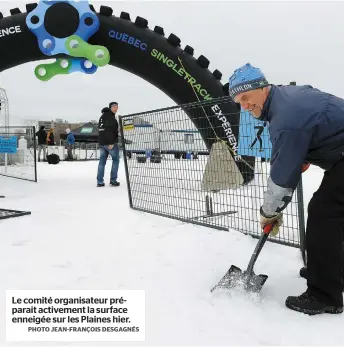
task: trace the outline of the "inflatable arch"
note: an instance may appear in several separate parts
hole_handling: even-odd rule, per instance
[[[0,72],[28,62],[56,58],[57,61],[49,66],[39,65],[35,70],[36,77],[46,81],[58,74],[63,74],[79,71],[86,73],[93,73],[100,67],[109,64],[137,75],[161,90],[179,105],[202,101],[206,103],[204,110],[207,116],[194,112],[190,107],[185,111],[198,129],[208,149],[216,142],[215,131],[218,138],[225,139],[231,149],[231,153],[246,183],[253,179],[255,157],[238,155],[240,110],[234,102],[222,102],[219,106],[211,100],[228,96],[228,84],[221,84],[222,73],[218,70],[209,71],[209,59],[202,55],[195,59],[193,47],[186,45],[182,50],[180,38],[172,33],[166,38],[163,27],[155,26],[153,30],[149,29],[147,19],[138,16],[133,22],[127,12],[121,12],[119,17],[114,16],[111,7],[101,5],[98,13],[86,0],[77,2],[62,0],[60,1],[45,1],[26,5],[27,13],[22,13],[19,8],[10,9],[10,16],[4,18],[0,11]]]

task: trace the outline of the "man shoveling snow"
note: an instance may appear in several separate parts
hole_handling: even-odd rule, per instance
[[[343,284],[344,254],[343,250],[344,218],[344,100],[340,98],[307,85],[301,86],[279,86],[269,83],[262,72],[248,63],[236,70],[229,80],[229,95],[255,118],[266,122],[269,129],[272,146],[271,167],[267,190],[264,195],[264,202],[260,209],[260,223],[262,228],[274,222],[274,227],[270,234],[276,236],[282,223],[283,211],[290,202],[302,173],[311,163],[325,170],[322,182],[309,203],[306,236],[307,262],[307,290],[299,296],[289,296],[286,300],[286,307],[308,314],[343,313]]]

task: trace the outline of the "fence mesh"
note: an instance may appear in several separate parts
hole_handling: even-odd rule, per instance
[[[84,161],[99,160],[100,156],[99,144],[91,142],[75,142],[73,146],[72,145],[72,150],[73,160]],[[47,154],[51,154],[53,153],[58,155],[62,161],[67,159],[67,147],[66,149],[67,141],[62,140],[60,146],[47,146]]]
[[[100,160],[100,150],[98,142],[81,142],[77,141],[72,147],[73,160],[81,161],[85,161]],[[61,140],[60,146],[47,146],[47,154],[53,153],[58,154],[61,160],[67,160],[67,148],[66,150],[67,141]],[[120,141],[119,146],[120,150],[122,149],[121,140]],[[109,161],[111,158],[109,155]],[[121,156],[121,150],[120,153]]]
[[[37,182],[36,151],[36,146],[35,127],[29,126],[7,126],[0,129],[0,175]]]
[[[249,113],[238,111],[238,122],[233,125],[233,116],[222,112],[221,116],[231,120],[231,134],[237,133],[239,138],[233,139],[233,135],[220,138],[211,117],[219,117],[219,114],[210,114],[209,109],[223,108],[224,104],[231,102],[227,97],[208,102],[196,103],[120,117],[120,125],[124,139],[123,143],[129,198],[131,208],[222,230],[235,229],[258,238],[262,233],[258,222],[260,205],[262,205],[270,170],[271,145],[265,124],[251,117]],[[268,239],[271,241],[296,247],[303,247],[304,229],[302,188],[300,180],[297,190],[294,194],[291,202],[284,211],[284,223],[277,237]],[[211,138],[213,145],[209,148],[204,144]],[[228,122],[219,126],[229,127]],[[203,124],[204,129],[198,125]],[[205,133],[207,137],[204,142]]]

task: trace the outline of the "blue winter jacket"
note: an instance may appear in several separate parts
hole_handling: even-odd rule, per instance
[[[282,211],[288,204],[301,176],[302,165],[307,162],[320,167],[325,170],[329,170],[335,164],[344,158],[344,100],[331,94],[323,92],[308,85],[302,86],[280,86],[272,85],[267,99],[264,104],[261,119],[267,121],[269,126],[270,138],[272,144],[271,167],[267,190],[262,208],[264,214],[269,215]]]
[[[67,137],[67,142],[68,144],[73,145],[75,142],[75,138],[72,132],[70,132]]]

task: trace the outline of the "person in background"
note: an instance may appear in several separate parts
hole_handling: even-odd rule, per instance
[[[43,150],[43,160],[45,163],[46,159],[46,152],[47,138],[47,134],[45,130],[45,127],[42,125],[38,131],[37,130],[36,135],[38,139],[38,162],[40,162],[41,151]]]
[[[47,145],[49,146],[53,146],[55,145],[54,134],[54,129],[52,128],[51,127],[47,135]]]
[[[74,135],[69,128],[66,129],[67,137],[67,146],[66,144],[67,152],[67,161],[73,161],[73,157],[72,150],[75,143],[75,139]]]
[[[118,102],[111,102],[108,107],[102,108],[102,115],[99,120],[99,136],[100,158],[98,167],[97,180],[97,187],[104,187],[104,176],[105,168],[107,160],[109,153],[112,158],[112,164],[110,176],[110,186],[116,187],[120,185],[120,184],[117,180],[119,164],[118,132],[119,128],[118,122],[116,118],[116,114],[118,110]]]
[[[306,235],[307,265],[307,290],[300,295],[287,297],[285,304],[290,309],[310,315],[326,313],[338,314],[343,312],[343,276],[344,256],[343,249],[344,227],[344,99],[322,91],[309,85],[298,86],[294,85],[279,86],[269,83],[263,73],[249,63],[237,69],[229,79],[229,96],[245,110],[250,112],[253,117],[268,124],[272,146],[270,175],[268,181],[263,203],[260,209],[260,224],[262,229],[267,225],[273,224],[272,237],[277,234],[283,220],[283,212],[290,202],[302,174],[310,164],[324,169],[324,175],[320,186],[309,202]]]

